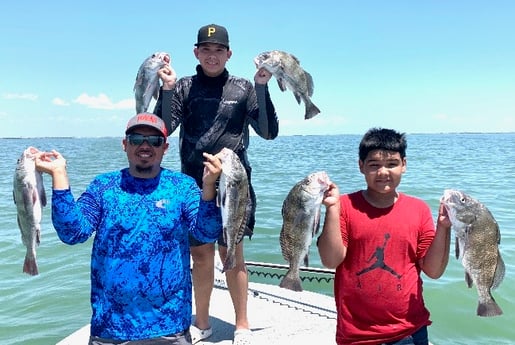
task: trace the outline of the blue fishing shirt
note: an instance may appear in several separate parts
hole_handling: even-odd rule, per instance
[[[148,339],[184,331],[190,326],[192,309],[192,285],[190,271],[190,254],[188,233],[203,242],[213,242],[218,238],[221,227],[220,211],[215,201],[201,201],[201,193],[194,179],[184,174],[163,169],[157,177],[150,179],[134,178],[127,169],[104,174],[96,177],[76,202],[70,190],[53,190],[52,201],[52,221],[59,237],[64,243],[73,244],[85,242],[95,233],[91,261],[91,304],[92,308],[91,335],[109,339],[130,340]]]

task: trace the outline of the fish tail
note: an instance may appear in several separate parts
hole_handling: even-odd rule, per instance
[[[286,274],[281,281],[279,285],[280,287],[295,291],[303,291],[301,283],[300,277],[296,274],[290,268]]]
[[[310,101],[306,102],[305,103],[305,107],[306,109],[305,114],[305,118],[306,120],[311,118],[315,116],[320,113],[320,109],[313,103]]]
[[[483,317],[489,317],[501,315],[504,314],[502,310],[493,298],[485,302],[479,302],[477,310],[477,315]]]
[[[32,256],[26,255],[23,267],[23,272],[28,274],[34,276],[39,274],[36,258]]]
[[[224,273],[229,270],[233,269],[235,266],[234,255],[232,255],[228,253],[226,258],[224,262],[222,273]]]

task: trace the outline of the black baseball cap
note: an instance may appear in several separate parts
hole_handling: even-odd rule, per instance
[[[213,24],[203,26],[199,29],[197,38],[197,42],[194,46],[199,46],[200,44],[207,43],[214,43],[222,45],[229,49],[229,42],[228,33],[225,27],[219,25]]]

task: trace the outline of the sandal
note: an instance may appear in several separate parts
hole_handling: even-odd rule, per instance
[[[233,344],[236,345],[251,345],[252,343],[251,338],[252,340],[252,333],[250,329],[239,329],[234,332],[234,337]]]
[[[193,344],[195,344],[201,341],[206,339],[212,335],[212,327],[205,329],[204,330],[200,329],[194,325],[190,325],[190,332],[192,343]]]

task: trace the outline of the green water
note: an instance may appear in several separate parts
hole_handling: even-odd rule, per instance
[[[493,294],[505,315],[493,318],[476,317],[477,295],[475,288],[468,289],[464,281],[462,265],[452,257],[442,278],[434,281],[424,276],[425,299],[434,324],[429,328],[431,341],[436,345],[447,344],[515,344],[515,329],[513,325],[515,309],[515,274],[515,216],[513,199],[515,194],[515,134],[434,134],[430,135],[408,135],[408,168],[399,190],[426,199],[436,216],[439,198],[445,188],[462,189],[477,197],[489,207],[500,226],[502,235],[501,249],[507,271],[504,281]],[[88,138],[76,139],[40,138],[35,139],[0,139],[4,152],[0,175],[0,344],[7,345],[19,344],[36,345],[53,344],[89,322],[89,259],[91,241],[81,245],[69,246],[59,242],[51,225],[49,206],[44,211],[42,226],[42,241],[38,251],[39,276],[31,277],[21,273],[25,249],[21,243],[12,196],[12,180],[16,159],[27,146],[32,145],[44,150],[57,149],[67,158],[72,189],[77,198],[95,174],[127,166],[120,138]],[[245,243],[245,258],[250,261],[286,264],[281,255],[278,237],[282,221],[280,213],[282,201],[294,183],[313,171],[326,170],[343,193],[363,188],[364,180],[357,167],[357,147],[360,135],[341,135],[337,136],[301,136],[281,137],[271,142],[252,136],[249,155],[253,168],[253,181],[258,200],[255,236]],[[332,282],[312,280],[302,282],[305,289],[332,295]],[[172,139],[172,144],[163,165],[173,169],[178,169],[176,137]],[[270,276],[250,275],[252,281],[278,284],[280,279]],[[310,256],[310,266],[321,267],[316,248],[312,246]],[[47,194],[51,195],[49,178],[45,176]],[[252,309],[248,314],[252,322]]]

